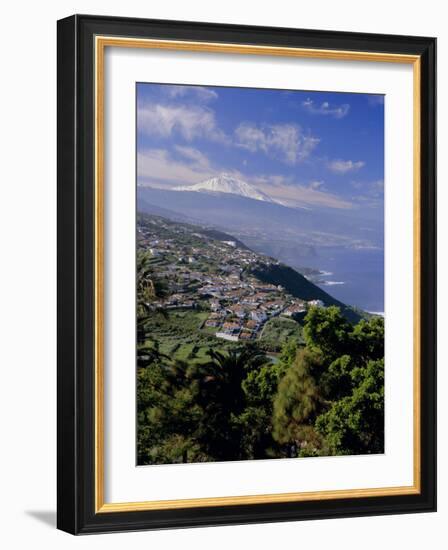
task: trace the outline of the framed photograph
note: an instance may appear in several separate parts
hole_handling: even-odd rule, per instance
[[[58,528],[73,534],[435,511],[436,505],[436,381],[435,112],[435,38],[428,38],[75,15],[58,22]]]

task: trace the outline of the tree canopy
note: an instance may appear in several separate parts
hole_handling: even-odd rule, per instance
[[[275,398],[273,423],[275,440],[299,448],[298,456],[338,454],[366,454],[384,452],[384,324],[382,319],[374,317],[369,320],[362,320],[354,326],[347,322],[336,307],[329,308],[312,308],[306,316],[304,332],[306,347],[298,352],[294,361],[279,384]]]
[[[254,343],[247,343],[225,352],[210,349],[205,360],[192,362],[175,360],[162,354],[157,343],[145,332],[144,317],[140,327],[137,364],[138,464],[235,460],[269,458],[380,453],[384,451],[384,324],[382,318],[374,317],[351,325],[336,307],[323,308],[317,307],[309,310],[304,320],[303,339],[290,338],[276,358],[269,357]],[[151,278],[147,270],[143,283]]]

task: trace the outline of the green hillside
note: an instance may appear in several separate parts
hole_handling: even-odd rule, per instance
[[[361,315],[356,311],[331,296],[319,287],[308,280],[302,275],[290,267],[283,264],[258,264],[251,272],[256,278],[265,283],[280,285],[290,294],[304,300],[321,300],[327,306],[335,305],[340,308],[344,316],[351,322],[356,323],[361,319]]]

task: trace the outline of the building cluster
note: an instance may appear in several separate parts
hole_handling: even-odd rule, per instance
[[[236,246],[236,241],[218,240],[199,233],[194,233],[183,225],[165,222],[160,218],[155,219],[155,224],[152,218],[147,223],[138,225],[138,247],[150,253],[154,272],[167,288],[166,296],[151,303],[154,308],[173,309],[200,309],[210,312],[200,328],[220,338],[235,341],[256,339],[261,333],[268,320],[281,315],[288,317],[304,314],[309,306],[325,306],[320,300],[305,301],[289,295],[283,287],[261,282],[250,274],[250,267],[262,263],[266,266],[277,262],[270,258],[262,256],[244,248]]]

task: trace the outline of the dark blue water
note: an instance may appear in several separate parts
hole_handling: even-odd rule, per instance
[[[307,266],[326,272],[318,278],[329,284],[318,284],[325,291],[337,299],[349,305],[355,306],[367,311],[376,312],[384,312],[384,251],[380,249],[358,249],[337,247],[320,247],[315,258],[305,260],[301,258],[298,262],[296,267]]]

